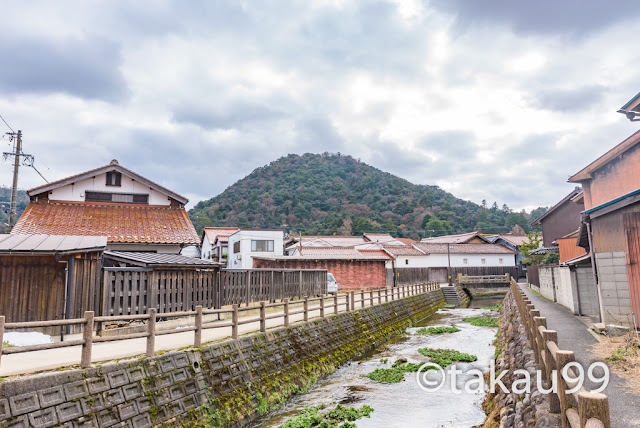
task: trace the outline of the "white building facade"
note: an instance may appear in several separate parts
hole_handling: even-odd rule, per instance
[[[284,240],[284,232],[281,230],[241,230],[229,236],[228,247],[228,254],[227,269],[253,269],[253,256],[283,256]]]

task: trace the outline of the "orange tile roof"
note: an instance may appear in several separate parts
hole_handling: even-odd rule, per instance
[[[229,236],[236,232],[240,230],[239,228],[235,227],[205,227],[204,232],[210,244],[214,244],[216,239],[222,242],[228,242]]]
[[[132,243],[186,244],[199,244],[199,238],[184,208],[177,208],[106,203],[44,202],[30,202],[11,233],[66,235],[107,236],[109,242]]]

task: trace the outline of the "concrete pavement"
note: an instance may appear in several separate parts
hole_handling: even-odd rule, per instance
[[[593,358],[590,351],[592,346],[597,343],[596,339],[587,329],[586,325],[565,308],[542,298],[531,290],[523,283],[518,284],[530,300],[540,312],[541,316],[547,318],[547,328],[557,331],[559,349],[574,351],[576,361],[580,363],[586,372],[590,364],[598,360]],[[609,384],[603,392],[608,396],[612,428],[619,428],[640,427],[640,396],[629,393],[626,380],[611,372]],[[598,386],[593,384],[587,379],[585,383],[585,389],[593,389]]]

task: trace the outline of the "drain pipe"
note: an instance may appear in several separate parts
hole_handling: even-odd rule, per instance
[[[590,252],[590,256],[595,289],[596,289],[596,297],[598,306],[599,314],[599,322],[602,323],[604,322],[604,312],[602,302],[602,296],[598,277],[596,264],[595,253],[593,243],[591,224],[590,220],[585,216],[583,223],[587,226],[587,230]]]
[[[62,309],[62,313],[61,315],[63,320],[66,319],[67,296],[68,290],[68,261],[62,260],[57,260],[58,263],[65,263],[64,286],[63,305]],[[60,342],[64,341],[64,326],[60,326]],[[55,257],[58,258],[58,256]]]
[[[73,272],[75,263],[75,259],[73,254],[71,254],[68,261],[60,260],[56,262],[65,264],[65,279],[62,314],[62,318],[63,320],[72,318],[72,308],[71,302],[73,294],[74,280]],[[64,341],[64,333],[69,334],[69,326],[60,326],[60,341]]]

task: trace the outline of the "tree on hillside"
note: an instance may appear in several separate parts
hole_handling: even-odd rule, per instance
[[[443,221],[436,217],[432,217],[427,223],[425,229],[427,236],[442,236],[447,234],[452,230],[451,226],[448,221]]]

